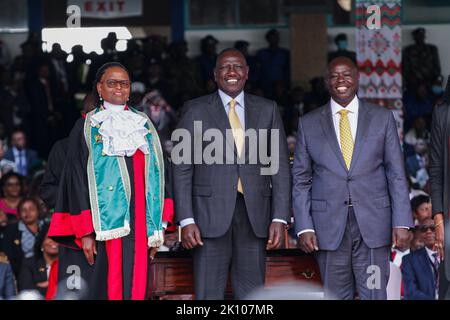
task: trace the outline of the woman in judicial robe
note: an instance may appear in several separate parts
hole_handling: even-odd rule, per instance
[[[127,71],[120,63],[106,63],[97,72],[93,92],[96,98],[96,108],[77,121],[69,137],[67,159],[60,183],[49,233],[50,237],[66,247],[61,252],[59,258],[57,298],[84,299],[109,299],[113,300],[130,299],[145,299],[147,295],[147,275],[149,264],[148,257],[152,258],[163,242],[163,232],[162,219],[164,203],[164,161],[160,142],[156,130],[146,115],[137,111],[127,104],[130,93],[130,79]]]

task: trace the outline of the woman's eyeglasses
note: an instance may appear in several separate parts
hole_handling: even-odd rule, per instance
[[[119,83],[120,85],[120,87],[123,88],[129,88],[130,86],[130,81],[128,80],[122,80],[120,81],[118,80],[109,79],[105,81],[108,88],[116,88]],[[102,81],[101,83],[103,83]]]
[[[4,186],[9,187],[20,186],[20,183],[18,182],[9,182],[4,184],[6,185]]]
[[[434,225],[421,225],[419,226],[418,227],[419,231],[423,233],[425,233],[429,230],[433,232],[435,232],[436,228],[436,226]]]

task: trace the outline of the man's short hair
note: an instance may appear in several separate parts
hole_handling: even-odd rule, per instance
[[[411,200],[411,206],[413,211],[416,211],[420,205],[421,205],[424,203],[429,203],[430,201],[430,197],[425,195],[419,195],[415,197]]]

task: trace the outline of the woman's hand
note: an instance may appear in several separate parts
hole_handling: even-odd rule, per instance
[[[81,238],[82,244],[82,248],[84,252],[86,258],[88,262],[91,267],[94,263],[94,255],[97,255],[96,242],[94,238],[93,234],[91,234],[85,236]]]
[[[150,248],[150,252],[149,257],[150,255],[150,260],[153,261],[155,256],[158,251],[160,247],[159,246],[157,247],[152,247]],[[165,229],[163,229],[162,232],[162,237],[164,241],[165,235]]]
[[[47,281],[42,281],[44,282],[40,282],[36,283],[36,286],[40,288],[48,288],[49,282]]]

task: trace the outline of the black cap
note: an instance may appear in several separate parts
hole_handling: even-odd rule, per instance
[[[335,42],[342,40],[347,40],[347,35],[344,33],[338,33],[340,34],[336,35],[335,40]]]
[[[268,37],[273,35],[277,35],[279,34],[278,30],[274,29],[270,29],[266,34],[267,35],[265,35],[267,39]]]
[[[216,38],[211,35],[209,35],[205,36],[205,37],[201,39],[202,44],[214,45],[218,43],[219,42]]]
[[[425,28],[421,27],[420,27],[418,28],[417,28],[412,31],[412,35],[414,36],[420,34],[420,33],[424,34],[425,32]]]
[[[234,43],[234,48],[239,49],[241,49],[248,46],[249,44],[249,42],[244,40],[239,40]]]

